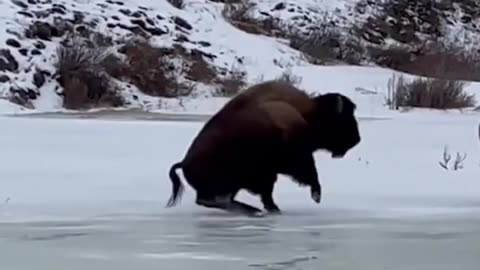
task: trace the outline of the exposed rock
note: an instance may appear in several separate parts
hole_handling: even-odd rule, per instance
[[[71,30],[71,23],[59,17],[54,19],[54,23],[52,26],[48,23],[40,21],[36,21],[26,30],[25,35],[28,38],[39,38],[46,41],[51,41],[51,37],[60,37],[64,35],[67,31]]]
[[[199,41],[196,43],[204,47],[210,47],[211,45],[211,43],[206,41]]]
[[[276,4],[274,8],[273,7],[272,11],[278,10],[282,10],[286,8],[286,4],[283,2],[279,2],[281,3]]]
[[[23,100],[25,104],[26,102],[27,104],[28,100],[33,100],[37,99],[38,95],[39,94],[35,91],[31,89],[25,89],[13,87],[11,87],[10,90],[10,92],[14,94],[19,96],[21,100]]]
[[[173,19],[176,25],[177,25],[188,30],[192,30],[193,28],[186,20],[180,17],[176,16],[174,17],[173,18]]]
[[[22,56],[27,56],[28,54],[28,49],[24,48],[18,50],[20,54],[24,55]]]
[[[44,49],[46,48],[45,44],[41,41],[37,41],[34,45],[36,48],[42,50],[40,49]]]
[[[0,71],[9,71],[13,72],[17,70],[19,65],[8,49],[0,49]]]
[[[156,27],[154,28],[149,28],[148,30],[152,35],[157,36],[163,35],[168,33],[168,32]]]
[[[9,77],[6,75],[0,75],[0,83],[4,83],[10,81]]]
[[[50,41],[54,31],[53,30],[52,28],[48,23],[44,22],[36,21],[31,25],[29,29],[26,30],[26,32],[25,36],[29,38],[39,38],[46,41]]]
[[[52,13],[55,13],[63,15],[66,15],[67,14],[65,10],[58,7],[54,7],[50,9],[51,14]]]
[[[21,44],[19,43],[20,42],[14,39],[10,38],[6,40],[6,44],[12,47],[16,48],[20,48],[21,46]]]
[[[130,15],[133,17],[136,18],[141,18],[143,16],[148,16],[142,11],[136,11]]]
[[[45,83],[46,79],[45,80],[45,75],[41,70],[37,69],[33,76],[33,81],[36,87],[39,88]]]
[[[34,18],[34,15],[32,13],[25,11],[19,11],[16,13],[30,18]]]
[[[143,30],[147,31],[148,27],[147,27],[145,22],[143,20],[139,19],[132,19],[129,21],[133,24],[140,26]]]
[[[19,0],[12,0],[12,4],[13,3],[18,6],[25,9],[28,8],[28,5],[23,2]]]
[[[126,16],[130,16],[131,15],[131,11],[127,9],[119,9],[119,12],[125,15]]]
[[[177,36],[174,41],[177,42],[181,43],[184,42],[188,42],[190,41],[188,37],[183,34],[181,34]]]

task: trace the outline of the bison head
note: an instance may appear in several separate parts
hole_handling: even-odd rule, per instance
[[[358,124],[354,114],[357,106],[347,97],[337,93],[326,93],[328,94],[319,95],[313,98],[315,103],[315,110],[308,122],[312,129],[312,144],[315,149],[323,149],[331,152],[333,158],[342,158],[351,149],[359,143],[361,139],[359,133]]]

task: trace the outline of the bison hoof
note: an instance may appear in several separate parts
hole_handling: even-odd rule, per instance
[[[320,192],[316,191],[314,191],[313,193],[312,191],[311,197],[317,204],[320,203],[321,199],[321,195]]]
[[[283,213],[279,210],[275,210],[277,211],[269,211],[268,213],[271,215],[280,215]]]
[[[268,211],[269,214],[281,214],[281,210],[277,207],[275,208],[268,208],[264,210]]]
[[[252,212],[251,215],[251,216],[256,217],[264,217],[265,215],[265,213],[260,211],[254,211],[256,212]]]

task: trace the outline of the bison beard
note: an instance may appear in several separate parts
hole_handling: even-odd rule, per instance
[[[182,168],[186,181],[196,190],[196,203],[202,206],[255,215],[263,213],[260,209],[235,200],[236,195],[242,188],[260,197],[266,211],[277,213],[281,211],[273,200],[272,194],[278,174],[285,174],[301,185],[310,187],[312,199],[319,204],[321,199],[321,189],[313,155],[315,150],[322,149],[332,152],[332,157],[342,157],[361,140],[354,115],[355,105],[347,98],[338,94],[328,94],[311,97],[293,86],[283,82],[269,81],[251,87],[234,98],[207,122],[193,141],[183,160],[171,166],[169,174],[172,184],[172,194],[166,206],[171,208],[180,201],[184,188],[175,170]]]

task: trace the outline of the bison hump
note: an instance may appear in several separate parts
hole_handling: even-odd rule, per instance
[[[293,140],[300,139],[300,136],[302,136],[308,127],[308,124],[300,112],[294,107],[287,103],[282,101],[269,101],[258,105],[263,111],[267,113],[274,125],[281,130],[282,134],[282,138],[284,142],[289,142]]]

